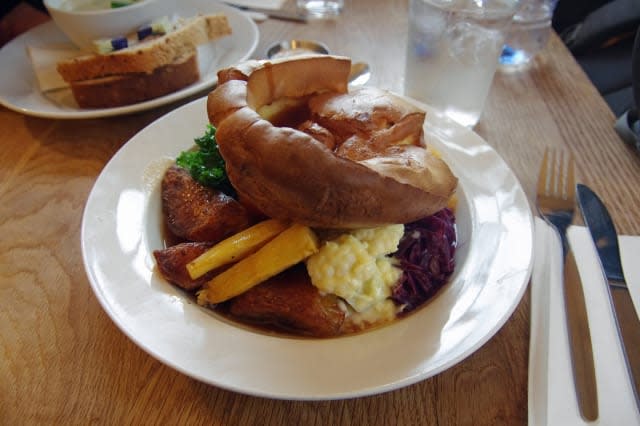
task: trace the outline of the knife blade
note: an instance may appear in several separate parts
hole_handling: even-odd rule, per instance
[[[608,283],[608,288],[618,330],[619,339],[624,353],[626,365],[631,381],[637,406],[640,410],[640,400],[638,396],[640,392],[640,322],[629,293],[622,268],[617,233],[613,222],[604,204],[596,194],[584,184],[577,184],[578,201],[584,221],[594,242],[603,271]],[[635,359],[635,363],[630,362]]]
[[[306,15],[300,13],[295,11],[290,11],[278,9],[270,9],[264,8],[243,6],[229,2],[224,2],[233,7],[244,11],[261,13],[271,18],[290,21],[298,22],[302,22],[306,23],[308,19]]]

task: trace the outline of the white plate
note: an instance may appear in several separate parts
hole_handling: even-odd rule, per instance
[[[217,83],[217,70],[221,68],[246,60],[252,55],[258,43],[259,35],[258,29],[254,22],[237,9],[208,0],[182,0],[177,3],[176,15],[184,17],[194,16],[200,13],[204,14],[221,12],[225,13],[232,28],[232,35],[198,47],[200,76],[199,81],[176,92],[151,100],[123,107],[96,109],[82,109],[77,106],[69,89],[56,93],[55,97],[43,94],[39,89],[35,74],[26,50],[27,46],[45,46],[54,44],[71,43],[52,21],[39,26],[16,38],[0,49],[0,67],[2,74],[0,81],[0,104],[24,114],[48,118],[67,119],[79,119],[121,115],[150,109],[182,99],[211,87]]]
[[[223,388],[254,395],[290,399],[336,399],[374,394],[406,386],[437,374],[467,357],[493,336],[509,317],[521,299],[530,275],[533,252],[533,222],[527,199],[516,178],[497,153],[475,133],[449,122],[430,110],[425,128],[428,140],[441,151],[460,181],[457,216],[459,237],[458,264],[451,281],[426,305],[408,317],[381,328],[356,335],[330,339],[301,339],[267,335],[236,325],[197,305],[180,290],[166,282],[156,271],[151,251],[162,247],[159,181],[170,160],[193,145],[193,139],[203,133],[207,122],[205,99],[198,99],[164,116],[141,131],[119,150],[99,176],[86,204],[82,227],[82,252],[89,280],[102,306],[122,331],[147,352],[164,363],[192,377]]]

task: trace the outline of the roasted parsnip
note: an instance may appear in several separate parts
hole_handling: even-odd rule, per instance
[[[198,292],[198,303],[203,305],[209,303],[214,304],[223,302],[244,292],[254,286],[300,262],[318,251],[319,247],[317,237],[309,227],[298,224],[294,224],[270,241],[257,251],[235,264],[227,270],[216,276],[204,285],[203,289]]]
[[[273,219],[269,219],[259,223],[224,240],[212,247],[201,255],[186,265],[187,270],[192,279],[196,279],[208,272],[226,264],[239,261],[255,251],[287,228],[288,224],[285,222]]]

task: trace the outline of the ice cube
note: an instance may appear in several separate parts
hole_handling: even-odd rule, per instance
[[[499,30],[489,29],[477,24],[467,21],[463,21],[453,25],[446,30],[446,36],[449,46],[449,52],[450,56],[465,65],[477,65],[488,61],[492,61],[496,60],[497,56],[503,45],[503,37]]]
[[[445,31],[446,21],[443,16],[435,15],[428,15],[419,17],[414,16],[410,18],[410,27],[409,32],[410,42],[413,52],[416,57],[424,59],[433,56],[437,50],[437,45],[442,33]]]

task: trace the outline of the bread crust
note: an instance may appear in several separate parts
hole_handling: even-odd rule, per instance
[[[192,52],[181,57],[174,63],[159,67],[149,73],[132,73],[70,83],[70,88],[79,107],[84,108],[107,108],[124,106],[153,99],[174,92],[198,81],[200,77],[196,52]]]
[[[94,79],[102,77],[132,73],[150,73],[159,67],[171,64],[187,52],[195,52],[198,45],[231,34],[231,29],[224,13],[213,15],[202,15],[186,20],[174,31],[150,41],[141,43],[132,47],[102,55],[97,54],[80,56],[57,64],[57,71],[66,82],[73,82]]]
[[[445,207],[457,184],[457,180],[443,161],[432,156],[424,146],[399,146],[391,144],[378,150],[374,156],[359,161],[340,156],[326,144],[310,135],[290,127],[276,126],[261,117],[256,110],[283,97],[332,96],[347,96],[347,81],[350,62],[347,58],[321,56],[319,57],[289,58],[280,62],[253,63],[248,69],[225,70],[219,74],[220,85],[209,95],[207,108],[210,121],[217,127],[216,137],[231,181],[242,199],[247,199],[269,217],[292,220],[313,227],[346,228],[368,227],[394,223],[406,223],[430,215]],[[413,117],[417,110],[403,105],[401,115]],[[373,111],[363,111],[358,120],[367,122]],[[392,109],[395,97],[389,95],[388,100]],[[377,91],[376,96],[387,96],[387,92]],[[412,128],[407,134],[416,132]],[[422,122],[418,131],[421,135]]]

